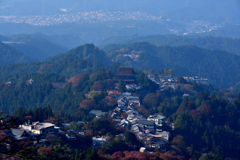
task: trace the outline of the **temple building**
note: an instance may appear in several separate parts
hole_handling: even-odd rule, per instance
[[[115,81],[117,81],[121,80],[126,83],[134,83],[136,79],[134,76],[135,73],[134,72],[133,67],[119,67],[118,71],[115,75],[116,77]]]

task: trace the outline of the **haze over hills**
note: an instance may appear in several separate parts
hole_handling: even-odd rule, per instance
[[[11,47],[0,42],[0,65],[15,63],[28,63],[35,62],[36,60],[25,55],[21,52],[12,47]]]
[[[203,33],[206,35],[211,35],[212,31],[220,29],[225,26],[232,25],[234,26],[239,24],[240,6],[239,2],[236,0],[229,1],[225,0],[213,1],[202,0],[204,1],[196,0],[189,1],[183,0],[173,0],[171,3],[166,0],[154,0],[150,2],[146,0],[142,0],[138,1],[134,0],[126,1],[121,1],[113,0],[106,2],[102,0],[78,1],[74,0],[69,2],[64,1],[26,0],[19,2],[16,0],[0,1],[0,11],[1,15],[0,22],[0,34],[8,35],[15,34],[25,34],[40,33],[50,35],[60,34],[80,37],[84,42],[97,44],[102,40],[112,36],[127,36],[137,34],[143,35],[164,34],[175,34],[180,35],[184,34]],[[229,33],[224,32],[213,33],[217,36],[236,36],[233,31],[229,31]]]
[[[14,35],[9,37],[9,41],[2,41],[9,45],[15,48],[23,53],[28,56],[38,60],[41,61],[46,59],[47,58],[67,51],[67,49],[59,45],[53,43],[48,40],[35,35]]]
[[[42,61],[57,54],[66,52],[71,49],[76,47],[84,43],[80,38],[76,36],[64,35],[54,35],[48,36],[41,34],[14,34],[16,35],[6,36],[0,36],[0,41],[1,41],[7,45],[11,46],[15,48],[23,53],[28,56],[38,60],[38,61]]]
[[[148,42],[157,46],[162,46],[166,45],[171,46],[194,45],[199,47],[213,50],[220,50],[225,51],[236,54],[236,55],[240,55],[240,39],[232,38],[221,37],[205,36],[187,36],[163,35],[155,35],[143,36],[139,36],[135,35],[137,36],[126,36],[112,37],[107,39],[100,42],[99,46],[107,46],[104,48],[108,48],[107,45],[110,44],[130,44],[136,42]]]
[[[85,44],[85,43],[79,36],[71,35],[63,35],[59,34],[46,36],[47,35],[40,34],[42,35],[38,35],[52,42],[53,43],[60,45],[68,49],[69,50],[78,46]],[[61,53],[63,53],[62,51]]]
[[[80,0],[0,0],[0,159],[100,159],[104,160],[117,159],[159,159],[163,160],[202,159],[238,159],[240,155],[240,22],[240,0]],[[33,141],[41,142],[44,137],[44,146]],[[58,133],[56,126],[63,131]]]

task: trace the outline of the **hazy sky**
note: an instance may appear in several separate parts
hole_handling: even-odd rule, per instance
[[[144,11],[158,14],[162,11],[174,11],[183,8],[190,7],[206,9],[210,8],[213,9],[228,9],[229,12],[235,12],[236,10],[240,10],[240,4],[239,0],[120,0],[67,0],[8,0],[0,0],[0,10],[2,15],[5,14],[21,15],[22,14],[26,15],[27,14],[56,14],[61,12],[60,8],[61,9],[67,9],[68,12],[80,12],[84,11],[105,10],[103,11],[110,10]]]

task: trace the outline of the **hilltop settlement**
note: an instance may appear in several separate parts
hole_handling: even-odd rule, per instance
[[[8,124],[6,128],[2,128],[1,134],[8,138],[2,140],[1,144],[2,150],[1,157],[6,158],[10,155],[23,156],[27,150],[33,153],[28,155],[36,158],[59,157],[72,159],[74,154],[77,159],[84,159],[87,157],[97,157],[97,159],[123,159],[127,157],[145,159],[150,157],[158,159],[184,159],[194,157],[202,157],[209,156],[208,149],[209,142],[199,140],[205,138],[208,139],[210,135],[206,130],[213,128],[213,124],[224,124],[218,120],[222,118],[219,113],[224,111],[219,110],[214,112],[216,104],[223,105],[227,103],[232,106],[231,101],[238,105],[238,99],[231,99],[225,96],[226,101],[220,98],[227,95],[211,88],[208,79],[204,78],[185,76],[187,77],[173,77],[171,70],[167,69],[162,70],[161,74],[145,69],[143,73],[133,69],[133,67],[119,66],[116,73],[101,69],[97,72],[90,75],[85,75],[79,74],[69,79],[61,80],[45,84],[39,83],[36,77],[39,73],[33,75],[20,85],[27,88],[41,85],[48,90],[47,94],[57,94],[51,101],[55,103],[63,99],[59,97],[75,97],[76,105],[76,109],[70,112],[71,108],[70,103],[74,104],[74,101],[65,102],[61,107],[66,109],[66,113],[60,111],[47,105],[43,107],[38,107],[33,110],[29,110],[19,107],[14,114],[18,117],[9,117],[1,120],[1,124]],[[18,86],[12,81],[3,85],[3,91],[14,89]],[[210,97],[207,93],[215,93],[218,97],[214,96]],[[235,127],[229,120],[228,127]],[[216,132],[222,132],[220,128],[215,128]],[[201,149],[200,144],[206,145]],[[14,122],[14,125],[7,122]],[[225,119],[230,119],[226,115]],[[211,155],[217,157],[217,155],[213,154]],[[208,101],[212,101],[210,105]]]

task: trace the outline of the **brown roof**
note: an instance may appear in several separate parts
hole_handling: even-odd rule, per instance
[[[108,95],[110,95],[114,94],[119,96],[123,95],[121,94],[123,93],[116,90],[107,90]]]
[[[118,71],[116,75],[119,76],[133,76],[134,73],[133,68],[134,67],[119,67]]]

